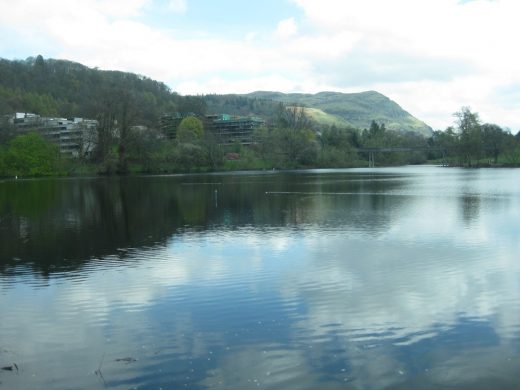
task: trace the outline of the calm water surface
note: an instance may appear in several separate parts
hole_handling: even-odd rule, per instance
[[[261,173],[52,180],[0,181],[0,367],[13,367],[0,370],[0,389],[106,389],[243,389],[520,388],[520,170],[465,170],[430,167],[408,167],[395,169],[308,171],[289,173]]]

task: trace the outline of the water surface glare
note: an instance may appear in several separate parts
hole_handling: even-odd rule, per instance
[[[0,181],[0,389],[130,389],[266,389],[497,388],[520,388],[520,169],[471,170],[431,167],[408,167],[379,169],[325,170],[111,178]]]

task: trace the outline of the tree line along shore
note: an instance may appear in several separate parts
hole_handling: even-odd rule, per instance
[[[260,126],[252,132],[251,141],[246,144],[239,142],[223,144],[215,133],[206,129],[204,122],[194,114],[186,116],[178,124],[174,138],[165,137],[159,130],[151,129],[142,130],[129,126],[128,109],[124,105],[118,117],[112,112],[102,113],[96,131],[96,143],[89,155],[73,157],[63,156],[56,144],[36,132],[17,133],[16,129],[4,127],[0,134],[0,177],[68,176],[100,174],[136,174],[202,172],[234,170],[365,167],[372,163],[377,166],[435,163],[449,166],[486,167],[520,166],[520,134],[514,135],[494,124],[481,123],[478,114],[465,107],[455,114],[455,125],[443,131],[434,131],[430,137],[411,132],[388,131],[384,124],[373,121],[368,129],[343,128],[334,125],[318,128],[306,115],[304,109],[296,107],[286,108],[280,112],[274,124]]]
[[[39,56],[18,61],[0,60],[0,177],[9,177],[198,172],[230,170],[364,167],[432,163],[453,166],[478,167],[520,166],[520,135],[494,124],[483,123],[476,112],[464,106],[455,114],[453,126],[441,131],[434,131],[384,96],[374,91],[356,94],[325,92],[313,95],[260,92],[244,95],[180,96],[163,83],[143,76],[125,72],[105,71],[64,60],[44,59]],[[82,123],[95,135],[82,148],[89,153],[78,153],[75,157],[63,152],[63,147],[29,126],[22,131],[7,119],[17,112],[32,113],[45,117],[68,118],[92,118]],[[250,129],[247,139],[229,137],[225,140],[207,120],[213,113],[229,113],[239,116],[258,116],[263,124]],[[167,129],[159,121],[165,114],[180,113],[180,119]]]

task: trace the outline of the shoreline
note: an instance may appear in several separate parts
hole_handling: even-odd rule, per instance
[[[387,168],[410,167],[433,166],[441,168],[459,168],[471,170],[484,169],[511,169],[520,168],[520,164],[482,164],[470,167],[458,165],[445,165],[433,162],[421,164],[391,165],[386,165],[373,167],[363,166],[337,167],[318,167],[278,168],[267,169],[263,168],[247,168],[207,170],[170,171],[160,171],[140,172],[136,171],[123,174],[117,173],[110,173],[112,174],[93,172],[88,172],[76,174],[72,173],[67,174],[24,176],[0,176],[0,182],[33,179],[46,179],[53,178],[57,179],[76,178],[104,178],[127,177],[152,176],[198,175],[213,175],[235,173],[261,173],[266,174],[284,172],[290,172],[314,170],[336,170],[359,169],[369,169],[374,170]]]

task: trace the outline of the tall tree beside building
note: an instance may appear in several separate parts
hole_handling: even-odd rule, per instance
[[[255,148],[260,154],[263,159],[271,166],[279,168],[293,168],[303,166],[311,166],[316,163],[318,156],[318,143],[316,139],[316,133],[310,129],[310,121],[303,107],[292,106],[287,108],[281,104],[278,106],[278,115],[276,121],[277,125],[275,128],[261,127],[255,131],[253,137],[256,143]]]
[[[127,149],[129,145],[131,136],[131,130],[135,120],[136,111],[134,98],[130,92],[126,91],[122,91],[118,93],[118,97],[119,106],[117,112],[119,136],[118,153],[118,165],[117,169],[118,173],[127,174],[128,170]]]
[[[181,121],[178,127],[176,137],[177,141],[177,145],[175,149],[175,162],[182,170],[189,171],[197,168],[206,166],[208,164],[206,151],[204,145],[204,130],[202,121],[193,116],[188,116]]]
[[[95,150],[95,161],[103,166],[103,170],[107,173],[109,173],[114,169],[113,164],[112,148],[115,137],[115,128],[117,124],[115,106],[115,102],[109,93],[105,93],[100,101],[98,101],[98,109],[99,109],[97,117],[98,122],[97,131],[97,144]]]

